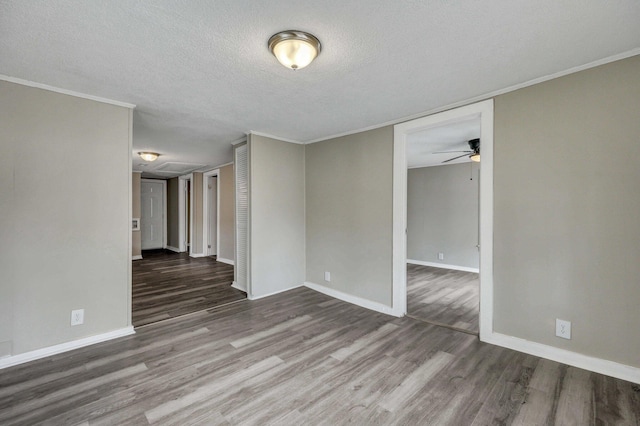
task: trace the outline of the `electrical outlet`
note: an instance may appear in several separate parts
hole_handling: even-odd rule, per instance
[[[444,253],[440,252],[439,254],[438,252],[438,259],[440,260],[444,260]]]
[[[84,309],[80,309],[76,310],[72,310],[71,313],[71,326],[79,325],[83,324],[84,320]]]
[[[556,336],[559,337],[566,339],[571,339],[571,322],[566,320],[556,319]]]
[[[325,272],[324,275],[324,279],[326,282],[330,282],[331,280],[331,276],[330,272]]]

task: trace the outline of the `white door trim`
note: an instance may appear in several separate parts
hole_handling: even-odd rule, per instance
[[[179,252],[184,252],[187,250],[185,242],[186,238],[184,230],[185,226],[185,179],[183,177],[179,177],[178,182],[178,208],[179,206],[178,217],[179,224],[178,235],[179,241],[178,248]]]
[[[161,183],[163,188],[163,199],[162,203],[163,219],[163,229],[162,248],[165,249],[167,248],[167,181],[160,179],[155,179],[141,178],[141,182],[154,183]]]
[[[392,313],[397,316],[404,316],[407,311],[406,267],[407,191],[407,135],[427,129],[479,116],[481,121],[481,138],[480,197],[480,314],[479,322],[480,340],[485,341],[493,335],[493,99],[484,101],[435,114],[403,123],[394,126],[393,193],[393,294]]]
[[[210,256],[212,250],[208,247],[209,231],[210,222],[209,217],[208,182],[208,177],[218,177],[216,184],[216,247],[215,252],[218,253],[219,247],[219,205],[220,197],[219,192],[220,188],[219,175],[219,168],[203,173],[203,198],[203,252],[205,256]]]
[[[190,181],[190,196],[189,201],[190,207],[190,217],[188,234],[189,234],[191,243],[188,248],[189,255],[192,255],[194,238],[193,227],[194,212],[193,205],[193,199],[194,195],[193,186],[193,174],[188,174],[179,177],[179,232],[180,244],[179,248],[181,252],[187,251],[186,242],[186,237],[184,230],[186,226],[186,205],[185,192],[186,190],[185,181]]]

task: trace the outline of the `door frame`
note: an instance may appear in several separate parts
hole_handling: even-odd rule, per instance
[[[162,197],[163,197],[162,203],[163,219],[163,229],[162,248],[165,249],[167,248],[167,181],[162,179],[157,179],[141,178],[141,186],[143,182],[152,183],[161,183],[163,188],[163,193]]]
[[[188,174],[179,177],[178,184],[178,204],[179,210],[178,214],[179,220],[179,251],[184,252],[189,251],[189,255],[192,255],[193,241],[193,174]],[[191,207],[189,210],[190,212],[190,217],[188,235],[189,233],[191,242],[187,251],[186,241],[187,233],[185,232],[186,224],[186,203],[187,201],[185,196],[186,186],[185,181],[189,181],[191,185],[190,198],[188,201]]]
[[[220,172],[218,168],[210,171],[203,173],[203,183],[202,188],[203,192],[202,196],[203,204],[203,252],[205,256],[211,256],[211,248],[208,247],[208,242],[210,231],[208,185],[208,177],[217,177],[216,184],[216,229],[215,254],[218,255],[220,237],[219,233],[220,229],[219,225],[220,221],[219,219],[220,209],[220,183],[219,176]]]
[[[481,124],[482,157],[480,171],[480,215],[479,219],[480,225],[479,239],[480,243],[480,296],[479,337],[483,342],[493,334],[493,122],[493,99],[483,101],[395,125],[394,130],[393,165],[393,241],[392,272],[393,292],[392,313],[397,316],[407,315],[407,278],[406,274],[407,246],[407,138],[410,134],[479,116]]]

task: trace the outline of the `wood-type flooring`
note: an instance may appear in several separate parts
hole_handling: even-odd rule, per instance
[[[218,306],[246,298],[246,294],[232,287],[234,272],[234,266],[215,261],[215,257],[192,258],[186,253],[176,253],[166,250],[151,250],[143,252],[143,259],[134,261],[132,265],[132,322],[136,327]]]
[[[637,425],[640,420],[640,387],[624,381],[480,342],[475,336],[408,318],[395,318],[354,306],[305,288],[300,288],[259,300],[246,300],[139,328],[136,334],[6,369],[0,371],[0,425],[271,425],[583,425],[600,424]]]
[[[463,331],[478,334],[479,330],[479,282],[477,273],[459,271],[412,264],[407,264],[407,313],[412,317],[435,324],[448,326]]]

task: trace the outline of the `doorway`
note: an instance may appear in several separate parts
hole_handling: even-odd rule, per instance
[[[192,253],[192,246],[191,242],[192,238],[192,204],[193,200],[192,193],[192,174],[180,176],[178,182],[178,216],[179,252],[185,252]]]
[[[195,172],[170,181],[166,186],[169,192],[167,196],[170,230],[168,238],[171,244],[168,250],[147,250],[143,260],[135,262],[132,269],[132,319],[134,326],[138,327],[191,313],[215,308],[247,299],[245,293],[231,287],[234,275],[233,260],[217,259],[219,253],[223,255],[233,249],[225,235],[233,234],[233,209],[233,166],[224,165],[212,171],[203,173]]]
[[[480,116],[429,128],[408,135],[407,146],[408,181],[407,186],[407,315],[415,319],[473,334],[478,334],[479,296],[478,290],[479,254],[479,168],[481,164],[471,159],[475,152],[470,147],[480,140]]]
[[[219,189],[218,169],[203,173],[203,251],[205,256],[217,256],[219,244]]]
[[[493,99],[442,112],[394,126],[393,210],[393,313],[399,316],[407,315],[407,177],[407,145],[410,135],[429,129],[475,118],[480,118],[480,138],[482,142],[482,166],[480,170],[479,255],[479,290],[480,296],[479,335],[481,340],[486,340],[492,334],[493,302],[493,131]]]

